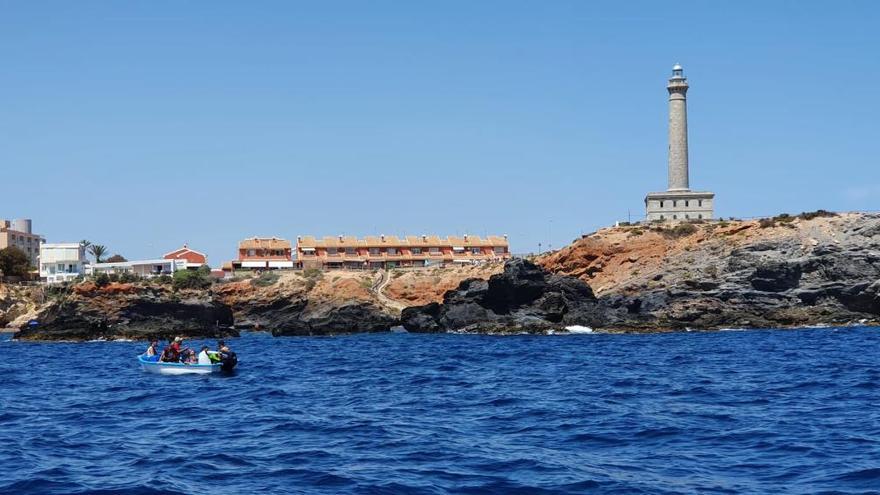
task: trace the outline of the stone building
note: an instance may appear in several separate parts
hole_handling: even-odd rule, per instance
[[[676,63],[667,86],[669,97],[668,189],[664,192],[649,192],[645,198],[646,214],[647,221],[675,221],[714,218],[714,193],[703,191],[691,191],[689,183],[688,142],[686,96],[689,85],[683,74],[683,68]]]

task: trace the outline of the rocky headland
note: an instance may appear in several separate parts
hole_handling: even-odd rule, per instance
[[[7,326],[20,329],[14,337],[24,340],[69,340],[165,338],[176,335],[192,337],[216,337],[236,334],[241,330],[265,330],[277,335],[330,335],[357,332],[382,332],[398,325],[401,307],[441,300],[446,290],[454,288],[464,279],[487,276],[502,270],[502,263],[486,265],[404,271],[335,271],[273,272],[214,283],[203,289],[175,289],[169,280],[154,279],[127,283],[114,282],[100,287],[92,280],[69,286],[44,287],[0,285],[0,327]],[[37,325],[29,326],[28,321],[37,321]]]
[[[21,327],[16,338],[40,340],[162,337],[177,334],[209,337],[234,334],[239,329],[267,330],[276,335],[318,335],[386,331],[400,324],[411,332],[552,333],[574,325],[612,332],[650,332],[689,329],[768,328],[822,325],[878,324],[880,320],[880,215],[815,213],[745,221],[716,221],[691,224],[618,226],[586,235],[565,248],[529,261],[520,259],[487,265],[386,272],[280,272],[212,284],[208,289],[175,290],[169,285],[148,281],[99,287],[88,281],[68,288],[0,287],[0,324]],[[26,325],[28,320],[40,321],[34,328]]]
[[[178,335],[213,337],[236,335],[230,308],[216,301],[210,291],[196,290],[173,291],[169,286],[152,284],[112,283],[102,287],[89,280],[71,287],[36,290],[29,288],[29,295],[34,298],[27,304],[31,311],[19,312],[11,324],[19,329],[15,337],[24,340],[43,340],[146,339],[153,337],[166,339]],[[37,321],[39,325],[29,326],[28,321]]]

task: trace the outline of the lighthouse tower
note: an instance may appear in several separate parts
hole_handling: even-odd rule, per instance
[[[714,193],[708,192],[691,191],[689,184],[688,140],[687,121],[687,101],[686,97],[689,86],[681,65],[675,64],[672,70],[672,77],[668,80],[667,88],[669,96],[668,151],[668,189],[663,192],[653,192],[648,194],[645,199],[647,221],[665,220],[674,221],[686,220],[709,219],[713,217]]]

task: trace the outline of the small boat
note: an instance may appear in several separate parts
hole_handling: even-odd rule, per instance
[[[176,362],[164,362],[158,361],[158,356],[153,356],[139,355],[138,360],[141,366],[144,371],[157,374],[168,375],[201,374],[221,373],[223,367],[222,363],[204,364],[188,364]]]

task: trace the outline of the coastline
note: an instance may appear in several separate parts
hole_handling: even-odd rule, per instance
[[[236,335],[239,330],[266,329],[274,336],[316,336],[387,332],[400,325],[410,333],[521,334],[564,334],[567,327],[584,327],[583,333],[657,333],[743,329],[878,326],[880,317],[880,215],[872,214],[822,214],[781,215],[772,221],[725,221],[667,225],[630,225],[604,229],[576,240],[571,245],[530,261],[520,258],[482,266],[380,271],[278,271],[271,277],[252,275],[195,288],[179,288],[157,278],[99,283],[92,280],[53,289],[42,299],[33,291],[0,286],[0,325],[16,327],[35,319],[40,325],[20,330],[18,339],[33,341],[166,338],[179,335],[191,338],[212,338]]]

